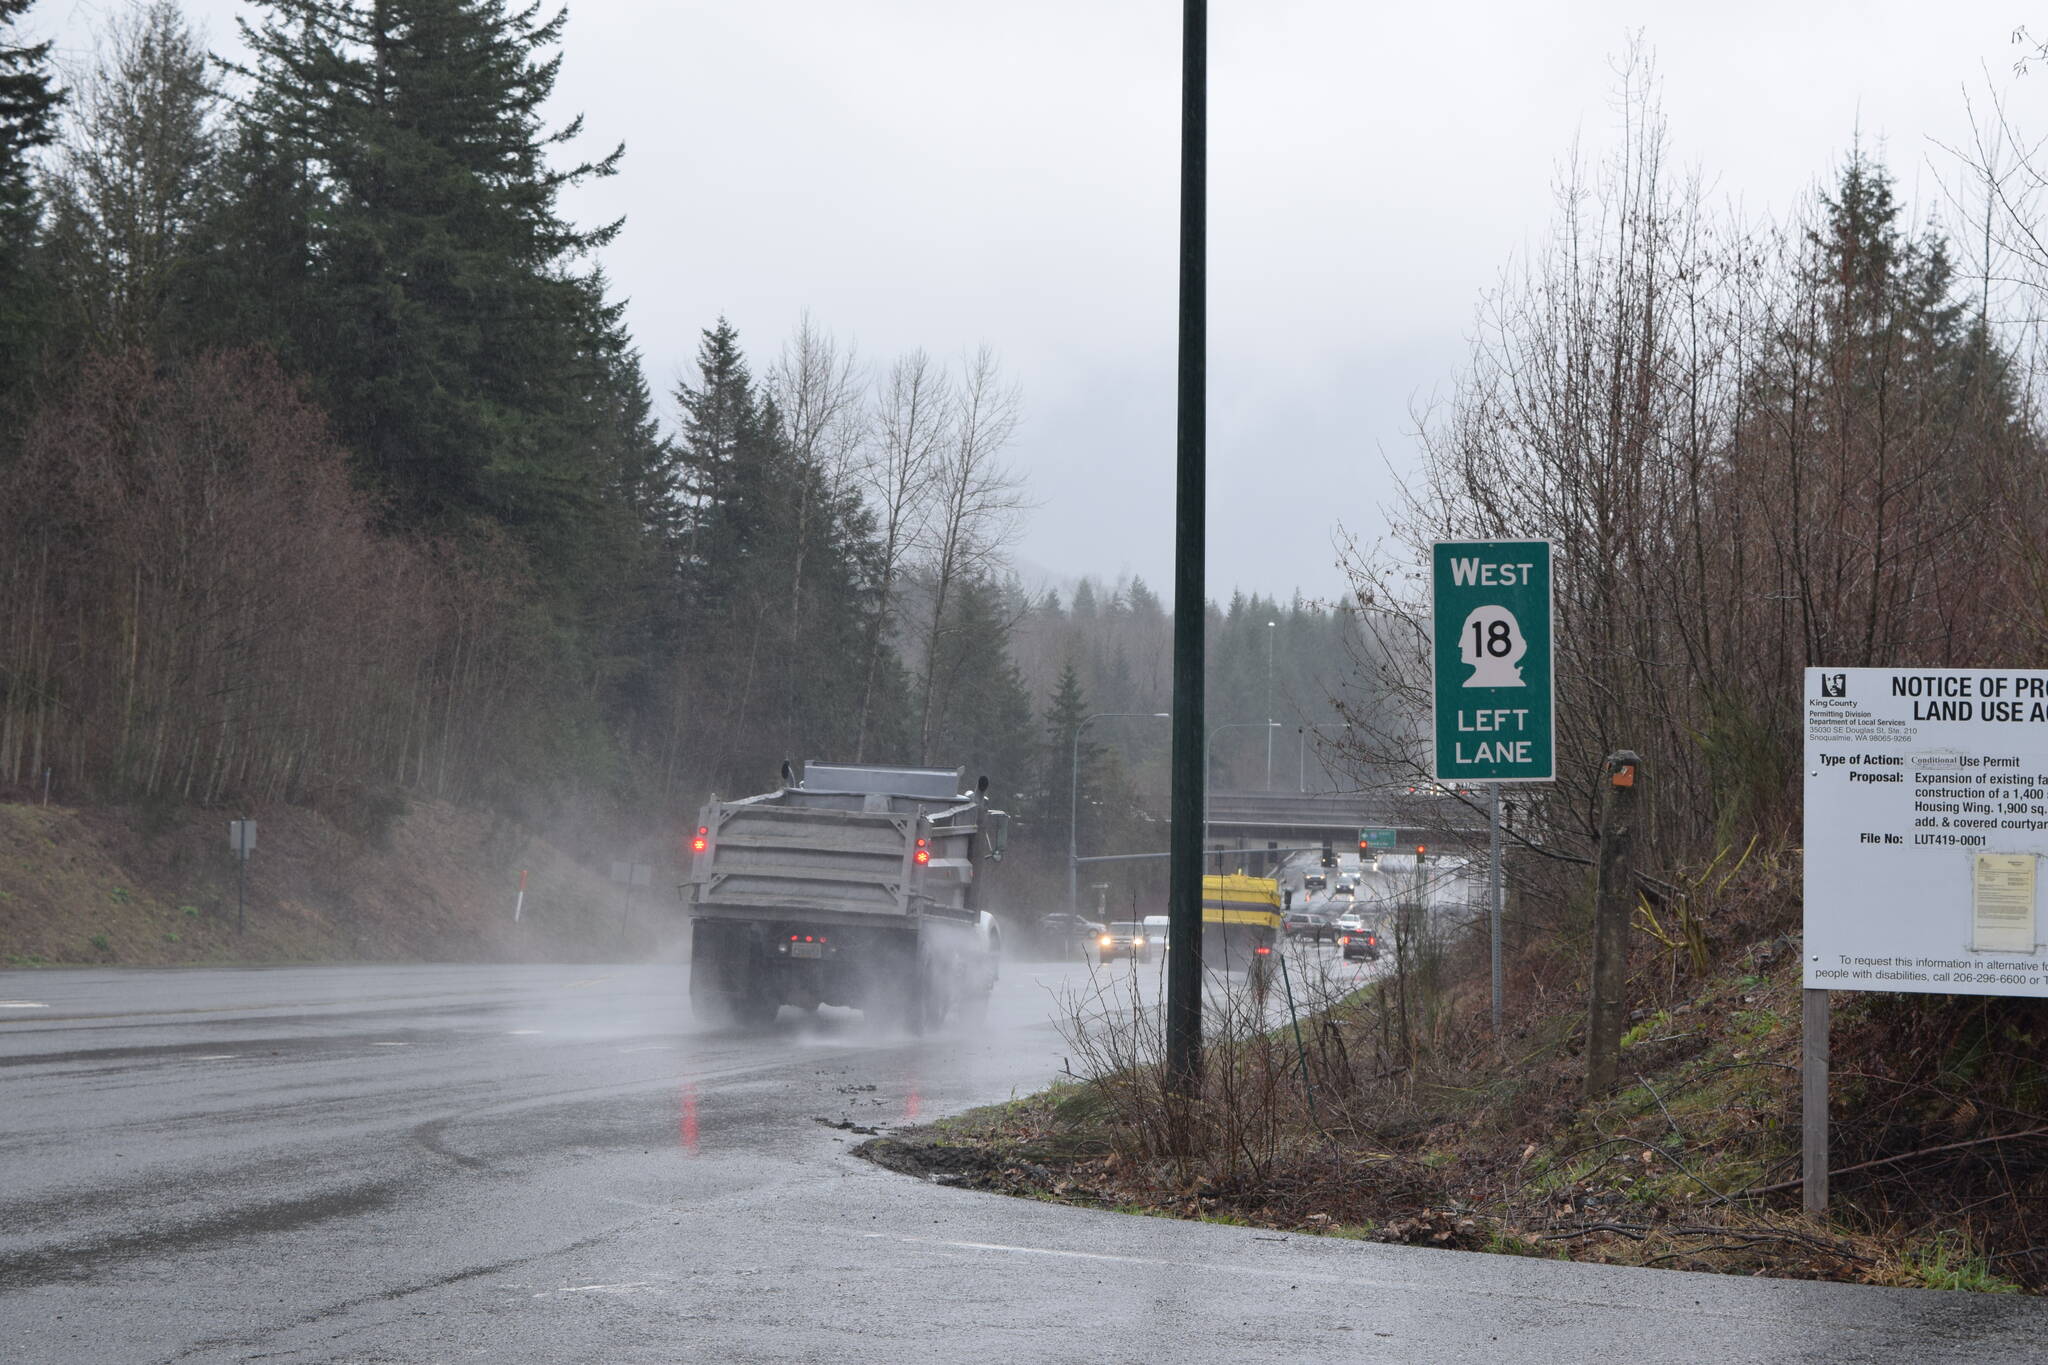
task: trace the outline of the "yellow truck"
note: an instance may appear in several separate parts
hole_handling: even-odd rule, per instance
[[[1282,899],[1277,879],[1232,874],[1203,877],[1203,967],[1210,971],[1248,971],[1263,968],[1279,937],[1282,914]]]

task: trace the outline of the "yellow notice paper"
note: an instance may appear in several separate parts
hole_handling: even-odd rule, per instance
[[[2007,854],[1979,853],[1973,857],[1973,950],[2033,954],[2036,944],[2036,898],[2037,856],[2033,854]]]

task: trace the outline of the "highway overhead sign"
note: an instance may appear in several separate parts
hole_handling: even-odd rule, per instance
[[[1375,850],[1390,850],[1395,846],[1396,832],[1393,828],[1379,827],[1368,827],[1360,829],[1359,842],[1362,847],[1368,847]]]
[[[1434,775],[1439,781],[1472,783],[1549,781],[1555,778],[1553,639],[1551,543],[1544,540],[1437,542],[1433,548]]]

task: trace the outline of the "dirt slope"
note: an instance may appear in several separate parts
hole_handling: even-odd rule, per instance
[[[0,803],[0,966],[111,963],[162,964],[343,960],[522,961],[617,961],[674,951],[681,938],[673,868],[645,851],[632,855],[655,865],[654,885],[627,899],[599,868],[586,867],[543,839],[494,817],[440,803],[417,803],[379,830],[353,834],[312,810],[284,807],[254,811],[260,839],[247,867],[245,928],[237,932],[236,864],[227,842],[228,812],[86,808]],[[529,873],[522,921],[512,922],[521,868]]]

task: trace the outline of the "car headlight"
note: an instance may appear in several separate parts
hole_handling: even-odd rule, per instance
[[[1139,947],[1145,946],[1147,940],[1142,936],[1134,936],[1133,941],[1133,947]]]
[[[1099,940],[1100,946],[1107,947],[1113,946],[1114,942],[1113,938],[1108,935],[1102,935]]]

